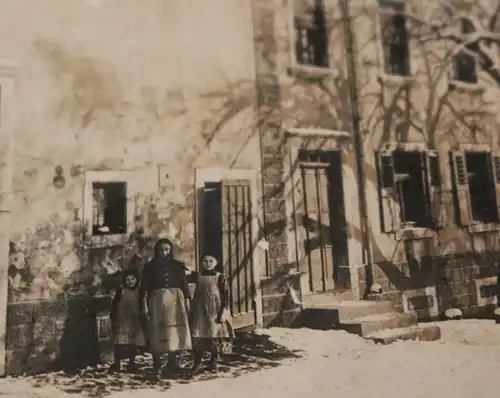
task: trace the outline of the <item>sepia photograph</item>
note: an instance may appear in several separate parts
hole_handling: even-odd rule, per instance
[[[8,398],[134,398],[139,397],[296,398],[476,398],[497,398],[500,369],[500,0],[0,0],[0,396]]]

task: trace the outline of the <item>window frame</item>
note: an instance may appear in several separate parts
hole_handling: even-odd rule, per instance
[[[114,181],[112,182],[109,181],[105,182],[93,182],[92,185],[93,192],[95,188],[104,190],[104,198],[105,202],[109,193],[105,191],[111,188],[106,184],[115,185],[120,185],[121,194],[123,194],[122,200],[124,200],[125,212],[123,221],[126,222],[122,225],[126,230],[122,233],[126,233],[127,227],[127,214],[126,210],[127,206],[127,197],[128,185],[126,181]],[[110,232],[96,233],[93,224],[92,236],[107,236],[117,234]],[[97,184],[100,187],[96,187]]]
[[[450,163],[452,168],[451,172],[452,178],[452,186],[455,197],[454,202],[459,207],[455,209],[460,215],[464,210],[462,206],[467,206],[469,213],[470,221],[466,222],[456,219],[456,225],[462,228],[466,228],[469,233],[478,233],[494,231],[500,231],[500,221],[487,223],[476,221],[472,219],[472,211],[471,207],[469,186],[467,181],[467,203],[463,203],[459,202],[460,198],[458,197],[456,169],[454,161],[456,156],[463,156],[464,160],[467,152],[473,152],[490,153],[492,157],[492,172],[495,173],[493,162],[493,157],[500,157],[500,153],[492,149],[490,145],[486,144],[460,144],[456,151],[450,151],[450,155],[451,159]],[[497,210],[500,216],[500,184],[496,183],[495,186],[495,192],[497,199]]]
[[[384,145],[381,149],[375,152],[375,157],[377,164],[377,183],[379,216],[381,233],[395,235],[396,240],[402,240],[428,238],[432,237],[434,232],[442,228],[443,220],[443,208],[442,203],[443,182],[442,161],[438,151],[428,149],[425,143],[390,143]],[[422,171],[422,176],[425,180],[426,199],[429,203],[429,209],[431,220],[430,226],[422,227],[405,226],[400,220],[400,199],[392,192],[384,192],[384,188],[381,184],[382,175],[380,170],[379,161],[381,154],[391,154],[395,151],[412,152],[418,152],[425,153],[426,162],[425,167]],[[432,185],[429,164],[431,156],[438,159],[438,165],[440,173],[439,185]],[[392,207],[390,211],[397,215],[393,220],[392,229],[384,228],[385,219],[386,215],[384,209],[384,200],[387,201],[387,205]],[[437,213],[433,218],[432,209],[437,204]],[[438,217],[436,221],[432,221],[434,217]]]
[[[288,32],[289,54],[289,60],[290,64],[287,71],[292,75],[301,76],[308,78],[314,78],[337,77],[338,72],[333,69],[331,63],[330,48],[331,50],[329,33],[330,27],[330,20],[329,15],[332,7],[331,0],[321,0],[323,1],[326,35],[326,49],[328,64],[327,66],[322,66],[303,64],[298,61],[296,50],[296,42],[297,38],[296,31],[296,21],[295,0],[288,0]]]
[[[387,80],[405,83],[409,83],[413,82],[415,78],[413,74],[412,65],[412,47],[411,28],[407,17],[405,22],[408,35],[407,41],[408,49],[408,75],[403,75],[391,74],[386,71],[386,63],[384,39],[382,24],[383,17],[393,17],[398,13],[394,9],[394,5],[401,3],[406,11],[407,3],[405,0],[390,0],[390,4],[385,5],[381,4],[380,0],[377,0],[376,11],[376,39],[379,55],[380,53],[379,63],[380,73],[382,80]]]
[[[452,58],[451,73],[451,81],[460,85],[463,85],[471,87],[475,87],[479,85],[479,72],[480,70],[477,58],[473,54],[468,54],[466,48],[459,48],[455,53]],[[466,41],[468,36],[474,34],[478,28],[475,23],[474,19],[467,16],[462,13],[458,14],[458,25],[455,29],[457,36],[461,37]],[[457,71],[457,62],[459,58],[464,56],[471,58],[474,62],[474,71],[475,81],[470,81],[459,78]],[[464,32],[463,25],[465,22],[470,24],[474,30],[473,32]]]
[[[86,171],[85,174],[83,206],[84,242],[84,246],[90,248],[98,248],[122,245],[126,244],[129,239],[130,234],[135,231],[135,224],[136,192],[135,185],[130,175],[131,171],[123,171]],[[126,229],[124,233],[116,234],[93,235],[93,230],[92,226],[93,218],[93,187],[94,183],[113,183],[115,182],[126,182]]]
[[[470,83],[461,81],[455,78],[455,69],[454,58],[453,56],[448,69],[448,85],[451,89],[476,95],[482,95],[487,89],[481,79],[482,70],[476,58],[476,67],[477,83]],[[471,4],[463,3],[455,16],[457,20],[467,19],[470,21],[477,31],[482,29],[481,22],[476,16],[471,14],[469,5]],[[500,48],[500,44],[492,43],[491,46],[496,47],[496,50],[491,52],[492,57],[495,63],[500,62],[500,56],[499,52]],[[458,25],[454,27],[451,27],[451,33],[460,36],[461,32]]]

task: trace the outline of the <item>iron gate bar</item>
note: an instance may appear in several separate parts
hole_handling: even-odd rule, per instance
[[[303,187],[304,212],[304,217],[303,224],[305,220],[307,225],[303,225],[306,232],[306,240],[305,244],[307,253],[307,257],[309,274],[309,287],[312,292],[314,289],[313,282],[312,265],[310,253],[311,252],[310,237],[308,225],[309,218],[307,208],[308,210],[308,205],[306,177],[306,168],[302,166],[301,170]]]
[[[320,177],[320,169],[316,168],[314,173],[316,189],[317,203],[316,209],[317,225],[318,240],[320,243],[319,247],[321,263],[321,276],[323,292],[326,289],[325,272],[325,263],[323,245],[322,246],[323,240],[322,215],[322,202],[321,198]]]

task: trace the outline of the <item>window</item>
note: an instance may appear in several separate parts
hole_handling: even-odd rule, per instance
[[[92,211],[92,235],[107,235],[122,234],[127,232],[127,202],[126,187],[128,185],[124,182],[93,182],[92,187],[93,202]]]
[[[460,224],[465,226],[475,223],[498,223],[500,219],[498,209],[500,202],[500,155],[493,154],[489,152],[469,151],[454,153],[452,161],[454,169],[454,179],[455,201],[457,212],[457,217]]]
[[[109,315],[98,314],[96,318],[96,320],[97,338],[99,342],[102,342],[110,340],[112,335],[112,328],[111,321]]]
[[[324,0],[294,0],[294,7],[295,51],[296,62],[299,64],[320,67],[328,67],[328,38],[325,13]]]
[[[395,0],[391,1],[387,0],[379,0],[379,6],[383,9],[380,18],[380,24],[382,43],[384,62],[384,72],[389,75],[404,76],[411,76],[410,66],[409,33],[407,27],[407,19],[404,13],[405,9],[404,2]]]
[[[478,50],[477,46],[478,46],[477,42],[473,42],[465,45],[455,56],[453,61],[454,69],[454,79],[461,82],[474,84],[478,82],[477,73],[477,66],[476,59],[474,55]],[[474,33],[475,31],[474,25],[468,19],[462,18],[460,24],[460,31],[464,40],[468,40],[470,34]]]
[[[441,220],[441,177],[439,159],[437,153],[433,151],[406,151],[401,149],[378,153],[378,170],[380,205],[381,223],[383,232],[394,232],[403,227],[424,228],[439,227]]]

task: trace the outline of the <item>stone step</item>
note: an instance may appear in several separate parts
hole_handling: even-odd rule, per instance
[[[369,315],[395,312],[390,301],[379,302],[358,300],[356,301],[350,301],[334,302],[330,301],[324,302],[319,302],[316,297],[316,302],[308,302],[304,303],[303,310],[300,317],[300,326],[320,330],[325,330],[338,329],[343,322]]]
[[[307,306],[326,306],[340,303],[344,301],[357,301],[355,297],[352,297],[351,292],[341,293],[343,294],[319,293],[315,293],[303,294],[302,299],[303,303]]]
[[[335,311],[339,322],[342,322],[353,319],[373,314],[382,313],[394,312],[393,304],[389,301],[377,301],[354,300],[348,301],[322,303],[314,303],[304,306],[308,309],[314,309],[331,310]]]
[[[390,329],[403,328],[417,325],[417,314],[412,312],[408,313],[387,312],[385,313],[377,313],[353,319],[347,320],[341,323],[340,328],[350,333],[356,334],[364,337],[373,333],[386,329]]]
[[[371,340],[377,343],[386,345],[401,340],[438,341],[441,337],[441,331],[439,326],[428,326],[418,325],[408,327],[383,330],[364,336],[365,339]]]

